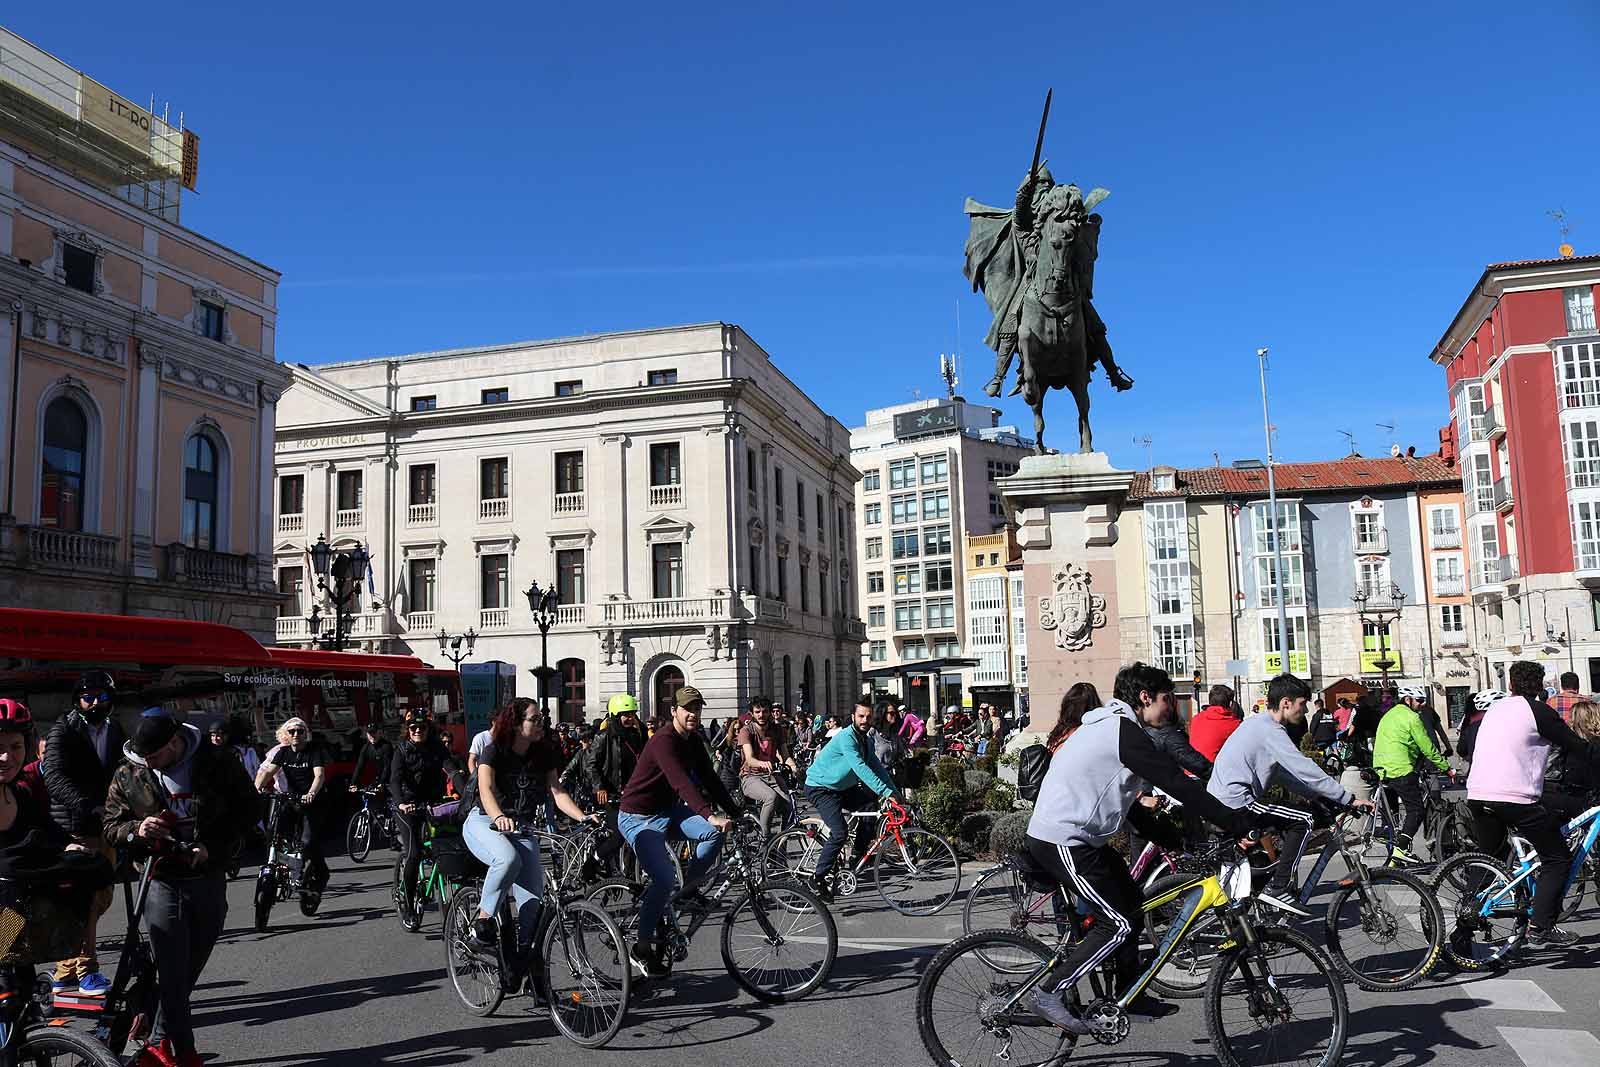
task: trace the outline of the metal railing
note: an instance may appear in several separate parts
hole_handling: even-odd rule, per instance
[[[553,505],[553,512],[558,515],[581,513],[585,510],[585,492],[580,492],[560,493],[555,494]]]
[[[338,509],[335,513],[335,529],[348,529],[361,527],[363,523],[363,511],[360,507],[351,509]]]
[[[1520,572],[1517,555],[1502,556],[1498,561],[1498,576],[1501,583],[1519,578]]]
[[[1443,596],[1460,596],[1465,594],[1465,578],[1459,574],[1453,576],[1435,577],[1433,587],[1434,595]]]
[[[437,521],[437,504],[432,502],[407,505],[407,525],[417,525],[432,524]]]
[[[1356,553],[1384,553],[1388,551],[1388,542],[1387,529],[1357,531],[1354,544]]]
[[[203,585],[231,588],[248,588],[255,566],[254,556],[237,555],[192,548],[179,542],[165,545],[165,580],[178,584]]]
[[[1500,569],[1500,559],[1497,557],[1482,559],[1474,563],[1471,572],[1471,585],[1474,590],[1484,587],[1495,586],[1502,584]]]
[[[479,626],[480,630],[505,629],[509,624],[509,608],[482,608],[480,612],[480,621]]]
[[[1430,547],[1436,549],[1459,548],[1462,543],[1462,535],[1459,527],[1445,529],[1430,529]]]
[[[1491,440],[1506,433],[1506,428],[1501,409],[1497,406],[1491,406],[1485,413],[1483,417],[1485,439]]]
[[[105,573],[115,571],[119,566],[119,539],[81,532],[31,526],[18,528],[26,532],[26,547],[27,559],[29,564]]]
[[[1453,648],[1466,647],[1469,643],[1468,636],[1464,630],[1446,630],[1441,633],[1440,642],[1441,646],[1447,648]]]
[[[649,506],[653,508],[678,507],[683,504],[683,488],[681,484],[668,484],[666,485],[653,485],[649,487]]]
[[[480,519],[488,521],[503,521],[509,518],[509,497],[489,498],[480,500]]]
[[[303,532],[304,528],[304,514],[299,512],[294,514],[280,514],[277,519],[276,526],[277,532],[281,534],[293,534]]]
[[[1512,502],[1512,495],[1508,480],[1505,476],[1494,480],[1493,486],[1493,497],[1495,509],[1499,510],[1508,507]]]

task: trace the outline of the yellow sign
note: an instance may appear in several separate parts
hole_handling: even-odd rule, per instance
[[[1309,677],[1309,653],[1302,651],[1291,651],[1289,655],[1290,659],[1289,673],[1302,677]],[[1271,677],[1283,673],[1282,654],[1277,652],[1265,652],[1263,656],[1264,672]]]
[[[1382,673],[1385,669],[1392,673],[1401,670],[1401,657],[1398,650],[1379,650],[1374,649],[1360,651],[1360,669],[1362,673]],[[1378,664],[1379,659],[1385,661],[1384,667]]]
[[[80,92],[83,121],[141,151],[150,152],[152,128],[155,120],[151,113],[120,96],[87,76],[81,76]]]

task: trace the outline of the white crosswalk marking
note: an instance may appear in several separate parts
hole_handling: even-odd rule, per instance
[[[1500,1010],[1561,1013],[1565,1010],[1534,981],[1519,979],[1504,979],[1472,980],[1468,978],[1457,981],[1464,993],[1479,1006]]]
[[[1496,1027],[1499,1033],[1528,1067],[1591,1067],[1600,1062],[1600,1039],[1590,1032],[1578,1030],[1507,1027]]]

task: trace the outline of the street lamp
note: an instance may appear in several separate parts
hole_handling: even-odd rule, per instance
[[[1400,618],[1407,595],[1397,584],[1391,583],[1383,600],[1374,603],[1378,590],[1367,584],[1358,582],[1352,598],[1357,607],[1364,634],[1366,625],[1371,622],[1378,635],[1378,657],[1372,661],[1372,665],[1378,668],[1382,674],[1381,685],[1383,690],[1388,690],[1388,672],[1400,662],[1392,657],[1392,643],[1390,639],[1390,625]]]
[[[541,710],[549,722],[548,697],[551,679],[560,673],[548,665],[548,632],[557,619],[560,596],[558,589],[553,586],[541,588],[535,580],[525,593],[541,637],[541,665],[531,670],[538,680]]]
[[[459,672],[460,663],[473,654],[477,634],[473,628],[462,634],[451,635],[442,627],[437,636],[441,655],[451,659],[455,668]],[[465,650],[461,650],[464,642]]]
[[[335,550],[327,541],[325,534],[319,534],[318,540],[309,550],[319,592],[332,601],[334,612],[332,631],[322,632],[323,615],[316,603],[307,617],[312,640],[325,650],[343,651],[351,626],[351,620],[359,603],[360,586],[369,566],[370,558],[365,546],[358,544],[347,550]]]

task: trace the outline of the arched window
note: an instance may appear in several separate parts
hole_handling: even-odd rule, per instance
[[[783,701],[784,707],[792,712],[800,711],[793,702],[793,693],[791,667],[791,657],[786,654],[782,660],[782,684]]]
[[[218,492],[219,487],[217,449],[210,439],[201,433],[189,438],[185,451],[183,522],[182,540],[184,544],[196,549],[215,550],[217,546]]]
[[[560,722],[579,723],[584,722],[584,710],[586,702],[586,670],[584,661],[576,657],[559,660],[556,666],[560,672],[562,685],[559,707],[559,718]]]
[[[800,686],[800,700],[803,708],[807,714],[814,715],[818,709],[816,702],[815,681],[815,672],[812,658],[808,656],[803,660],[802,679]]]
[[[66,397],[58,397],[48,405],[44,416],[39,525],[78,532],[84,529],[84,495],[89,442],[89,421],[80,404]]]
[[[674,698],[677,692],[685,683],[685,677],[681,669],[671,664],[660,668],[656,673],[654,685],[654,705],[657,718],[670,718]]]

